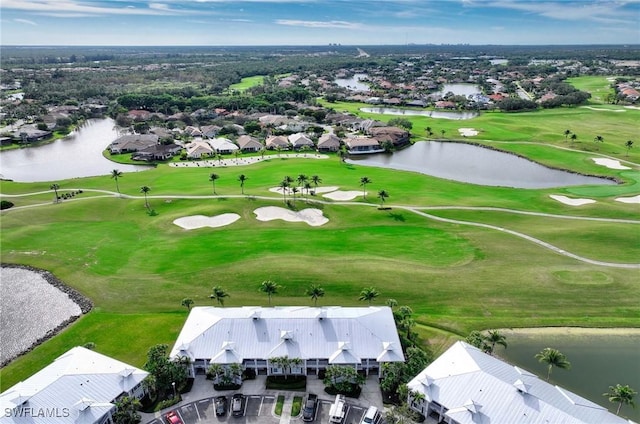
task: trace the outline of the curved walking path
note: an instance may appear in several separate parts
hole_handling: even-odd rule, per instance
[[[493,211],[534,216],[550,218],[595,221],[612,223],[635,224],[640,224],[640,220],[587,217],[551,214],[502,208],[486,207],[440,206],[435,207],[403,205],[387,205],[392,208],[401,209],[432,220],[446,223],[471,226],[489,229],[502,232],[528,241],[559,254],[582,262],[605,267],[632,269],[640,269],[640,264],[624,263],[616,263],[594,260],[577,255],[529,235],[502,227],[485,223],[459,220],[441,217],[424,212],[424,210],[460,210]],[[274,200],[281,201],[281,197],[242,194],[234,195],[147,195],[146,199],[205,199],[228,198],[249,198],[273,201]],[[61,203],[108,197],[120,197],[126,199],[145,199],[146,196],[133,196],[105,190],[89,189],[81,189],[85,192],[103,193],[103,196],[95,196],[80,198],[64,199]],[[364,206],[377,208],[377,204],[365,202],[343,201],[326,201],[313,198],[312,202],[327,205]],[[2,213],[28,208],[51,205],[51,202],[47,202],[5,209]],[[21,197],[45,194],[53,194],[53,190],[32,193],[12,195],[5,195],[0,193],[2,197]],[[75,191],[79,189],[66,189],[61,191]],[[300,197],[299,201],[304,202],[308,200]]]

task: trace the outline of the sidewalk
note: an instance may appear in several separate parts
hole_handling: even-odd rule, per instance
[[[324,383],[314,375],[307,376],[306,392],[290,392],[266,389],[266,376],[261,375],[252,380],[245,380],[239,390],[219,391],[214,390],[212,382],[203,375],[196,375],[190,392],[182,394],[182,401],[164,410],[153,413],[141,413],[141,423],[147,423],[155,419],[160,419],[167,411],[175,409],[189,403],[222,395],[230,396],[235,393],[242,393],[246,395],[267,395],[275,398],[279,395],[285,396],[285,401],[280,419],[280,424],[289,424],[291,420],[291,409],[294,396],[309,393],[317,394],[320,399],[333,401],[334,397],[324,392]],[[381,394],[376,376],[369,376],[362,387],[361,396],[357,399],[347,399],[348,403],[357,405],[366,408],[372,405],[383,411],[383,404]]]

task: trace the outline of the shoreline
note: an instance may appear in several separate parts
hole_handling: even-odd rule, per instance
[[[0,268],[5,268],[18,269],[34,273],[41,277],[46,283],[68,296],[70,300],[80,308],[81,314],[71,316],[53,328],[49,329],[45,334],[34,341],[24,350],[0,362],[0,368],[4,367],[12,362],[16,359],[30,352],[38,346],[56,335],[82,316],[87,314],[93,307],[93,302],[74,289],[65,284],[49,271],[26,265],[4,263],[0,263]]]
[[[574,327],[562,326],[560,327],[534,327],[512,328],[501,328],[496,330],[507,336],[555,336],[559,335],[578,336],[640,336],[640,328],[632,327]]]

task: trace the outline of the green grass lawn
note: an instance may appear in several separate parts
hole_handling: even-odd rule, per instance
[[[250,88],[255,86],[262,85],[265,75],[259,75],[243,78],[240,83],[233,84],[229,86],[228,91],[236,91],[241,92],[245,91]]]
[[[607,76],[579,76],[581,77],[568,78],[567,82],[582,91],[589,92],[592,96],[589,101],[594,104],[602,104],[606,103],[605,98],[608,94],[614,94],[614,90],[611,86],[612,83]]]
[[[6,197],[18,206],[46,205],[3,212],[0,218],[2,262],[43,267],[93,300],[95,309],[63,332],[0,370],[0,385],[3,390],[34,373],[73,346],[94,342],[98,351],[142,367],[148,347],[158,343],[173,344],[188,312],[179,302],[189,296],[199,305],[212,305],[209,295],[213,286],[220,285],[230,293],[227,306],[267,305],[267,297],[257,290],[261,282],[270,278],[282,286],[273,300],[274,305],[312,305],[304,291],[313,283],[326,288],[320,305],[363,305],[357,300],[362,287],[375,286],[381,294],[375,305],[391,297],[415,310],[418,331],[437,350],[474,329],[558,325],[606,327],[637,326],[640,321],[640,292],[637,285],[637,270],[604,267],[577,261],[501,231],[431,220],[398,206],[419,206],[432,215],[490,224],[522,232],[589,259],[623,263],[639,262],[638,224],[598,222],[521,215],[498,211],[432,210],[433,206],[492,207],[573,216],[637,220],[638,205],[615,202],[615,196],[638,194],[638,170],[612,170],[596,165],[590,158],[601,153],[622,160],[638,161],[640,155],[633,151],[628,158],[607,140],[591,152],[577,146],[570,152],[560,130],[568,125],[581,133],[580,125],[613,129],[612,115],[618,118],[619,134],[631,135],[635,124],[630,113],[608,114],[581,108],[539,112],[549,120],[546,126],[534,114],[508,115],[487,114],[477,118],[497,139],[486,142],[547,164],[589,174],[608,175],[626,182],[620,185],[531,190],[479,186],[448,181],[414,173],[343,164],[334,156],[324,160],[274,158],[259,164],[238,168],[175,168],[163,165],[148,171],[124,174],[119,180],[121,193],[139,197],[141,185],[151,186],[149,202],[158,215],[148,216],[142,198],[123,199],[90,190],[115,190],[115,182],[107,176],[59,181],[61,190],[82,188],[86,192],[72,200],[53,205],[50,183],[0,182],[2,195],[44,192],[33,196]],[[288,175],[294,177],[301,173],[321,176],[323,186],[338,186],[343,190],[361,190],[360,177],[370,177],[368,204],[359,197],[352,206],[334,202],[309,204],[322,209],[329,222],[321,227],[280,221],[258,222],[253,211],[260,206],[283,205],[282,197],[268,191]],[[242,218],[230,226],[186,231],[172,223],[176,218],[198,214],[211,216],[233,211]],[[595,204],[573,208],[549,198],[549,194],[581,195],[598,199]],[[388,190],[390,211],[377,210],[375,193],[381,189]],[[224,197],[213,198],[209,174],[217,172],[216,191]],[[459,126],[477,126],[472,122],[444,122],[451,131]],[[248,175],[243,197],[237,176]],[[537,127],[547,140],[533,145]],[[203,196],[195,199],[177,199],[175,195]],[[522,132],[523,138],[508,135],[510,130]],[[415,121],[424,127],[426,117]],[[297,208],[308,207],[300,199]]]

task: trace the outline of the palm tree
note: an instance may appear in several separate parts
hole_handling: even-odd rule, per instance
[[[372,182],[369,178],[365,176],[366,177],[361,177],[360,182],[360,184],[363,188],[363,197],[366,201],[366,185]]]
[[[325,290],[320,286],[314,284],[310,286],[310,288],[306,290],[305,294],[311,297],[311,298],[314,302],[314,307],[317,306],[317,302],[318,298],[324,297],[325,293]]]
[[[50,187],[51,190],[54,190],[55,194],[55,199],[56,203],[57,203],[59,199],[58,192],[57,190],[61,187],[56,183],[53,184],[51,184]]]
[[[564,354],[559,351],[559,350],[547,347],[539,353],[534,356],[541,362],[547,363],[548,367],[547,381],[549,381],[550,375],[553,367],[564,369],[570,369],[571,365]]]
[[[572,133],[571,130],[568,129],[564,131],[565,141],[566,142],[569,135]]]
[[[146,186],[142,186],[140,190],[144,195],[145,201],[145,206],[148,210],[149,208],[149,204],[147,198],[147,194],[151,191],[150,187]]]
[[[431,127],[429,126],[427,126],[425,130],[427,133],[430,138],[433,134],[433,131]]]
[[[578,137],[577,134],[573,133],[570,138],[573,141],[571,142],[575,142],[576,141]]]
[[[310,181],[314,184],[316,191],[318,186],[322,181],[322,179],[317,175],[312,175],[310,179],[312,180]]]
[[[243,195],[244,193],[244,185],[246,181],[247,179],[248,181],[248,177],[243,174],[241,174],[238,178],[239,183],[240,181],[241,191]]]
[[[290,185],[290,184],[287,179],[290,177],[286,177],[280,182],[279,187],[281,188],[283,195],[283,202],[286,202],[286,194]]]
[[[363,289],[360,294],[359,300],[362,301],[367,301],[370,306],[372,302],[372,301],[376,299],[379,295],[379,292],[373,287],[369,287]]]
[[[219,380],[220,375],[222,375],[224,371],[223,367],[219,364],[215,363],[211,364],[207,370],[207,374],[212,375],[214,384],[217,384]]]
[[[628,156],[630,148],[632,148],[632,147],[634,143],[632,140],[627,140],[625,144],[625,146],[627,149],[626,157],[627,156]]]
[[[635,402],[633,398],[637,395],[637,392],[628,385],[615,384],[617,386],[609,386],[609,392],[602,395],[608,397],[609,401],[613,403],[618,403],[616,415],[619,415],[621,408],[623,404],[628,404],[635,408]]]
[[[422,411],[423,405],[422,405],[426,398],[425,394],[421,392],[416,390],[412,390],[409,394],[411,399],[412,404],[415,406],[420,405]]]
[[[215,299],[220,306],[224,306],[224,298],[229,297],[229,295],[222,287],[218,286],[214,286],[212,290],[212,294],[209,296],[211,299]]]
[[[308,200],[308,196],[312,186],[311,187],[311,183],[307,181],[308,182],[305,182],[303,187],[305,194],[306,199]]]
[[[447,132],[443,129],[442,131],[441,129],[441,134],[444,139],[445,132]]]
[[[262,282],[260,287],[260,291],[267,294],[268,298],[269,306],[271,305],[271,297],[272,297],[275,293],[276,295],[278,290],[281,286],[276,283],[275,282],[270,280],[267,280]]]
[[[309,179],[307,175],[303,174],[299,174],[296,179],[298,184],[300,187],[304,187],[304,185],[308,180]]]
[[[113,169],[111,173],[111,178],[115,180],[117,191],[119,195],[120,193],[118,180],[123,174],[123,173],[117,169]]]
[[[181,305],[185,307],[190,311],[191,308],[194,303],[194,301],[190,298],[184,298],[181,303]]]
[[[293,204],[295,205],[296,196],[296,193],[300,192],[299,191],[299,189],[297,187],[293,187],[291,190],[293,197]]]
[[[490,346],[489,354],[492,355],[494,351],[496,344],[503,346],[504,348],[508,348],[507,347],[506,337],[497,330],[489,330],[485,338],[486,343]]]
[[[387,299],[385,303],[388,307],[393,308],[397,306],[398,306],[398,302],[396,299],[390,298],[388,299]]]
[[[598,143],[603,143],[604,141],[603,137],[599,135],[598,134],[595,138],[594,136],[594,140],[596,143],[600,142]]]
[[[380,199],[381,203],[380,207],[382,208],[387,197],[388,199],[389,195],[387,191],[385,190],[379,190],[378,193],[378,198]]]
[[[215,188],[215,181],[221,177],[219,175],[215,173],[211,173],[209,177],[209,181],[213,182],[212,183],[213,190],[213,194],[215,195],[217,194]]]

